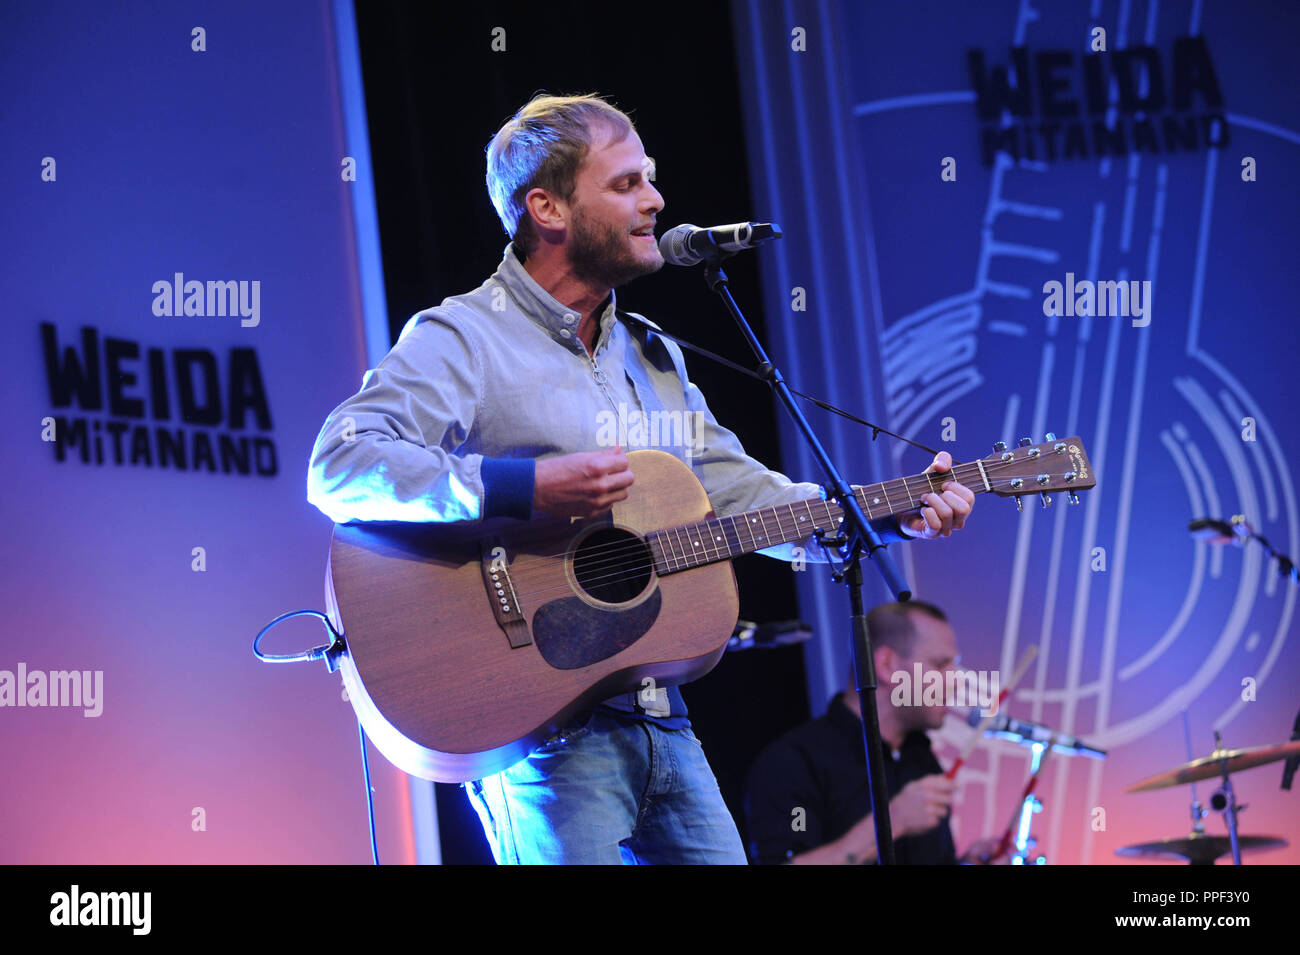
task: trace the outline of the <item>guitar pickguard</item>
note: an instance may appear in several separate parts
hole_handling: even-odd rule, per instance
[[[576,669],[600,662],[629,647],[647,633],[659,617],[662,601],[661,591],[657,587],[646,599],[634,606],[624,610],[609,610],[596,607],[574,596],[549,601],[539,608],[532,622],[533,639],[544,660],[555,669]]]

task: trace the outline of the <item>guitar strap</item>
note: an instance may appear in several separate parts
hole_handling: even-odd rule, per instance
[[[637,315],[616,309],[616,315],[635,326],[672,341],[682,347],[698,354],[740,373],[761,381],[766,381],[758,372],[734,362],[715,353],[668,333]]]
[[[616,309],[616,315],[631,325],[673,341],[680,346],[747,376],[766,383],[768,379],[762,374],[666,332],[637,315]],[[873,441],[882,433],[900,440],[928,453],[937,455],[938,451],[926,445],[882,427],[819,399],[792,388],[791,392],[805,398],[816,405],[872,430]],[[953,465],[963,463],[954,458]]]

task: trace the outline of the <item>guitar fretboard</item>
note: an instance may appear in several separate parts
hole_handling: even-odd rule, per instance
[[[735,557],[782,544],[804,541],[817,531],[834,532],[843,522],[843,508],[833,500],[811,499],[757,509],[738,514],[663,529],[645,535],[654,556],[656,573],[664,575]],[[943,474],[925,473],[855,488],[854,495],[870,521],[920,510],[926,493],[940,493],[944,483],[954,479],[977,493],[990,490],[979,461],[955,466]]]

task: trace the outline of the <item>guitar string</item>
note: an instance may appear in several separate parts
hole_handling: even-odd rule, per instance
[[[722,521],[732,520],[740,515],[710,519],[651,532],[660,539],[665,565],[681,563],[681,567],[669,566],[669,573],[735,557],[724,527],[710,528],[723,530],[725,544],[717,544],[707,535],[698,534],[692,539],[688,529],[699,528],[711,522],[720,525]],[[591,569],[611,571],[603,575],[585,578],[593,585],[628,573],[627,568],[637,568],[639,573],[654,565],[654,558],[647,564],[644,557],[646,549],[653,549],[647,539],[636,538],[597,546],[586,551],[587,555],[596,554],[605,559],[602,564],[592,565],[593,558],[589,557],[584,561],[589,573]],[[570,556],[567,550],[551,557],[531,556],[519,558],[510,565],[512,569],[524,573],[536,562],[553,564],[555,560]],[[672,543],[664,537],[669,532],[679,533],[678,546],[681,546],[681,535],[686,534],[686,540],[694,544],[696,540],[708,543],[704,551],[683,549],[680,555],[672,549]],[[777,511],[781,508],[795,507],[816,502],[838,507],[830,502],[811,498],[804,500],[755,509],[759,511]],[[779,534],[783,536],[797,524],[787,529],[789,518],[774,512],[773,517],[777,524]],[[759,550],[811,536],[810,531],[795,538],[783,539],[754,549]],[[520,596],[533,596],[549,592],[560,592],[565,588],[548,588],[542,591],[520,592]],[[985,466],[985,472],[1000,470],[1015,462],[999,462]],[[914,476],[896,481],[914,481],[920,485],[919,476]],[[960,478],[955,467],[949,479]],[[706,555],[708,559],[696,562],[692,558]],[[736,542],[742,543],[740,535],[733,530]],[[868,490],[874,485],[863,485],[858,490]],[[986,492],[984,487],[977,486],[976,493]],[[909,508],[890,513],[909,513]],[[727,554],[721,553],[725,545]],[[1037,493],[1035,490],[1022,493]],[[972,465],[958,465],[964,468]]]
[[[922,482],[923,474],[893,480],[858,486],[858,490],[864,491],[873,487],[884,486],[913,482],[926,487],[925,493],[932,493],[929,480]],[[950,480],[957,479],[959,483],[966,483],[960,478],[979,477],[978,466],[973,463],[956,465],[946,477]],[[531,555],[519,558],[511,567],[524,565],[533,561],[549,562],[568,556],[569,550],[549,555]],[[679,531],[704,523],[708,520],[724,520],[741,515],[737,514],[722,518],[712,518],[661,529],[651,533],[663,534],[670,531]],[[802,505],[806,503],[830,503],[818,498],[808,498],[804,500],[788,502],[752,509],[756,511],[766,511],[791,505]],[[627,542],[621,541],[592,548],[590,553],[606,548],[627,546]],[[912,507],[903,509],[891,509],[889,514],[906,513],[912,512]],[[972,469],[969,474],[964,473],[959,475],[955,472],[959,469]],[[1000,464],[1008,464],[1012,462],[1000,462]],[[984,471],[990,470],[987,464]],[[982,486],[977,489],[983,493]],[[885,490],[886,500],[889,493]],[[904,492],[910,491],[910,485]]]
[[[859,491],[866,491],[873,487],[904,484],[904,492],[910,495],[912,482],[925,489],[920,493],[936,493],[928,479],[923,483],[921,479],[934,472],[923,473],[889,481],[857,486]],[[948,480],[958,480],[964,484],[966,478],[979,478],[979,463],[970,462],[958,465],[945,475]],[[684,532],[688,529],[714,521],[730,520],[741,515],[731,515],[723,518],[710,518],[662,529],[642,535],[646,537],[655,534],[661,537],[668,532]],[[532,563],[538,561],[548,563],[568,556],[569,550],[550,555],[529,555],[518,558],[510,567],[526,568]],[[637,548],[641,543],[639,539],[635,541],[618,541],[588,549],[587,553],[591,554],[610,549]],[[756,508],[747,513],[773,511],[779,508],[809,504],[813,502],[823,503],[821,499],[809,498],[804,500]],[[984,462],[984,473],[988,474],[1024,462],[1013,460],[1009,461]],[[890,509],[889,514],[901,514],[913,512],[914,508]],[[986,491],[981,482],[974,487],[979,494]],[[685,558],[672,554],[673,559],[681,560]],[[1037,493],[1037,490],[1027,490],[1024,494]],[[884,490],[887,502],[890,491]],[[870,507],[864,504],[864,509],[869,511]],[[778,520],[784,519],[777,515]]]
[[[703,551],[692,550],[680,556],[664,549],[658,558],[650,548],[639,546],[603,561],[600,565],[584,568],[582,574],[574,573],[577,583],[584,591],[599,597],[599,588],[642,578],[646,579],[636,592],[641,591],[657,569],[660,576],[669,576],[675,573],[729,560],[739,555],[726,544],[718,544]],[[566,579],[541,588],[525,590],[518,583],[529,576],[528,570],[518,574],[515,590],[518,602],[571,594],[572,588]],[[792,542],[793,538],[774,542],[754,548],[760,550]],[[618,603],[618,599],[608,601]]]
[[[712,518],[653,531],[632,540],[622,540],[589,548],[584,551],[588,561],[593,559],[590,555],[613,558],[617,562],[627,555],[641,551],[650,546],[648,539],[653,535],[659,538],[662,543],[666,563],[689,562],[689,555],[717,551],[716,559],[727,559],[720,554],[720,547],[725,546],[728,551],[727,557],[739,556],[730,552],[729,540],[725,545],[715,544],[712,534],[701,534],[697,531],[711,523],[717,525],[742,516],[739,514]],[[512,570],[527,571],[534,563],[552,564],[555,560],[569,557],[570,550],[551,555],[529,555],[518,558],[510,564]],[[804,500],[783,503],[755,509],[754,511],[776,511],[783,508],[822,505],[839,508],[838,504],[818,498],[808,498]],[[697,540],[708,545],[705,551],[683,549],[681,555],[672,550],[672,542],[664,536],[671,532],[679,534],[679,547],[682,535],[692,544]],[[923,493],[939,493],[929,490],[932,486],[928,480],[922,482],[918,474],[884,484],[891,484],[911,481],[926,489]],[[791,518],[780,514],[773,514],[779,534],[784,535],[787,531],[786,524]],[[753,548],[759,550],[789,542],[785,539]],[[954,472],[948,476],[948,480],[959,480],[968,475],[959,475]],[[889,514],[901,514],[910,512],[910,508],[891,510]],[[719,526],[710,530],[723,530],[724,541],[727,537],[725,527]],[[878,485],[862,485],[857,489],[864,491]],[[736,543],[742,543],[739,533],[735,532]],[[807,534],[800,534],[800,540],[814,532],[810,529]],[[693,529],[698,529],[693,538],[689,532]],[[982,485],[978,490],[984,492]]]
[[[584,561],[584,584],[589,587],[608,582],[625,580],[633,576],[648,576],[657,563],[649,539],[638,538],[630,541],[621,541],[592,548],[587,554],[599,554],[601,562],[594,565],[590,555]],[[739,514],[659,530],[653,533],[660,538],[663,561],[670,573],[733,558],[738,555],[732,552],[731,538],[727,536],[724,527],[715,528],[724,531],[722,544],[716,543],[705,535],[695,535],[698,540],[708,542],[705,551],[689,550],[679,555],[665,546],[664,535],[671,531],[681,532],[689,528],[731,520]],[[550,558],[540,557],[521,558],[510,566],[524,576],[534,562],[553,564],[556,559],[569,556],[567,551]],[[518,598],[532,598],[552,593],[562,593],[572,590],[566,583],[530,591],[516,591]],[[763,511],[818,503],[838,507],[833,502],[810,498],[759,509]],[[774,513],[779,535],[783,536],[799,525],[786,526],[791,518]],[[1017,461],[985,463],[984,473],[1003,470]],[[974,465],[959,465],[948,473],[948,480],[959,479],[958,468],[978,467]],[[791,542],[795,537],[767,545],[769,547]],[[919,476],[914,475],[897,481],[919,481]],[[732,529],[736,543],[742,543],[740,535]],[[986,488],[979,486],[974,489],[976,493],[984,493]],[[811,532],[799,535],[798,540],[811,536]],[[868,489],[874,485],[863,485],[858,490]],[[590,575],[593,570],[604,572],[594,576]],[[1025,490],[1024,494],[1039,492]],[[645,559],[648,550],[651,559]],[[695,561],[701,555],[705,560]],[[909,513],[905,510],[892,513]]]

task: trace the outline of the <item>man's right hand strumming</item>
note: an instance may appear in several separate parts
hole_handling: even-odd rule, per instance
[[[596,452],[582,452],[536,460],[533,509],[564,517],[588,517],[608,509],[615,503],[629,498],[628,490],[634,480],[627,456],[620,447]]]

